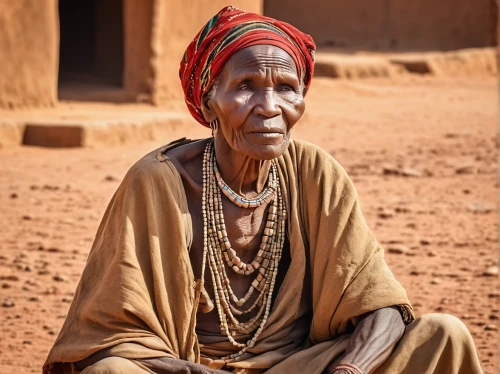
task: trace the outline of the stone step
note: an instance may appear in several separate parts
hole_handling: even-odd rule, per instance
[[[195,122],[188,114],[173,112],[163,112],[159,114],[154,112],[150,114],[146,113],[127,120],[117,113],[117,118],[67,119],[53,118],[44,118],[40,115],[40,119],[23,122],[4,121],[0,122],[0,148],[18,145],[25,145],[47,147],[93,147],[116,146],[125,144],[159,140],[163,138],[170,139],[178,135],[182,137],[187,124]]]
[[[397,53],[376,53],[360,52],[349,54],[336,52],[320,51],[316,53],[315,75],[340,79],[389,78],[393,78],[410,74],[429,75],[439,77],[463,77],[490,76],[498,74],[498,52],[496,48],[475,48],[444,52],[419,52]]]

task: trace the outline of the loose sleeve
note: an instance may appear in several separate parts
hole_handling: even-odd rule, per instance
[[[191,269],[187,247],[186,220],[189,216],[182,183],[172,164],[167,160],[159,161],[155,152],[146,156],[130,169],[111,201],[102,220],[66,320],[44,366],[44,373],[57,372],[55,368],[62,363],[80,361],[99,351],[128,359],[139,359],[169,356],[193,361],[197,359],[197,343],[193,336],[193,304],[195,297],[194,277]]]
[[[299,169],[301,212],[304,230],[309,254],[312,294],[313,317],[310,336],[313,342],[329,340],[348,330],[352,319],[362,314],[390,306],[398,306],[406,323],[415,319],[404,288],[394,278],[384,259],[384,250],[378,243],[363,217],[355,188],[344,170],[329,154],[312,145],[304,146],[299,143],[297,150]]]

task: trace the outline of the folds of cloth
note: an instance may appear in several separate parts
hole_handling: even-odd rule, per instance
[[[402,286],[396,281],[384,260],[384,253],[362,216],[356,192],[346,173],[330,155],[316,146],[301,141],[291,141],[287,151],[278,159],[280,180],[288,213],[287,232],[291,257],[289,269],[277,294],[268,319],[257,342],[239,361],[228,363],[223,369],[238,372],[300,373],[321,374],[330,364],[340,358],[356,317],[380,308],[396,306],[409,327],[395,352],[378,371],[390,373],[480,373],[471,339],[463,325],[450,317],[424,317],[415,323],[411,305]],[[74,363],[99,357],[85,365],[85,373],[116,373],[109,366],[129,365],[129,370],[149,370],[140,366],[140,360],[167,357],[218,367],[222,351],[234,349],[219,339],[211,341],[196,335],[196,319],[203,281],[195,278],[189,258],[189,250],[193,236],[190,214],[182,181],[174,165],[165,154],[168,147],[148,154],[130,169],[111,201],[100,226],[67,318],[44,366],[44,374],[64,373],[65,367],[75,368]]]
[[[434,373],[459,374],[467,374],[482,373],[472,339],[464,324],[455,317],[444,314],[429,314],[423,316],[408,326],[402,339],[390,357],[373,374],[389,374],[393,373],[408,374],[430,374]],[[317,373],[330,372],[343,354],[349,339],[349,334],[345,334],[334,340],[321,343],[304,350],[300,351],[269,370],[265,371],[266,374],[291,373]],[[102,360],[84,370],[81,374],[101,374],[150,373],[150,371],[142,368],[128,360],[114,357]],[[265,372],[259,369],[241,369],[239,373],[255,374]]]
[[[375,370],[374,374],[478,374],[482,372],[471,335],[464,324],[457,318],[447,314],[436,314],[424,315],[406,327],[405,333],[396,348],[391,355],[380,367]],[[342,357],[350,336],[346,334],[334,340],[321,343],[299,352],[267,371],[266,374],[292,373],[331,373],[335,365]]]

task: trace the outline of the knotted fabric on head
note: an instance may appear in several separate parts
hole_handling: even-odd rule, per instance
[[[294,60],[300,78],[302,78],[307,89],[310,85],[314,67],[314,55],[316,47],[312,38],[287,23],[241,10],[231,6],[227,6],[211,19],[200,31],[195,38],[189,45],[180,64],[180,77],[185,96],[185,100],[189,110],[195,119],[203,125],[209,127],[208,122],[204,119],[201,109],[203,95],[210,90],[213,83],[230,57],[243,48],[255,45],[273,45],[285,50]]]

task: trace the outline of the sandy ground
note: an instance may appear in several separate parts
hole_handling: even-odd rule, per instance
[[[500,324],[497,255],[497,142],[496,133],[497,81],[493,78],[460,79],[420,78],[385,80],[348,81],[316,79],[307,101],[308,111],[295,130],[294,137],[316,143],[334,155],[348,171],[358,189],[364,213],[370,225],[387,250],[386,258],[395,275],[407,290],[418,315],[430,312],[446,312],[461,317],[472,333],[485,373],[497,373],[497,343]],[[62,325],[101,217],[112,194],[133,162],[150,150],[173,139],[163,139],[159,142],[108,149],[48,149],[25,147],[0,150],[0,373],[39,373],[44,360]],[[190,137],[206,137],[210,133],[194,123],[185,133]]]

